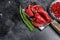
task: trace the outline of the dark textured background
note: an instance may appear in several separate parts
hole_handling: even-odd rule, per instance
[[[0,40],[60,40],[60,36],[53,30],[51,26],[47,26],[43,31],[41,31],[36,28],[35,28],[34,32],[30,32],[23,22],[22,21],[19,15],[19,5],[22,4],[22,7],[25,8],[31,1],[34,2],[35,2],[41,5],[42,5],[47,11],[48,7],[53,0],[0,0],[0,14],[4,14],[1,16],[0,17]],[[10,2],[10,3],[9,4],[9,2]]]

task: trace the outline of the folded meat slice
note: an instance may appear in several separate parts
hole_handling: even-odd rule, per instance
[[[51,18],[47,12],[39,9],[38,13],[48,22],[51,22]]]
[[[44,26],[44,23],[38,23],[34,21],[32,21],[32,24],[37,27],[41,27]]]
[[[34,16],[33,15],[33,12],[31,10],[32,5],[29,5],[25,10],[26,14],[30,17]]]
[[[38,27],[43,26],[47,23],[43,17],[40,17],[42,16],[38,13],[35,13],[34,18],[32,18],[32,23],[35,24],[33,25]]]
[[[46,22],[44,18],[38,13],[35,13],[34,17],[35,17],[37,22],[41,22],[45,24],[46,24]]]
[[[37,9],[43,10],[45,9],[41,6],[39,5],[35,5],[31,7],[31,10],[35,13],[39,10]]]

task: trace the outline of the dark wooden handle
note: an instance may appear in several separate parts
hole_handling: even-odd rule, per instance
[[[51,23],[52,27],[60,34],[60,24],[55,20],[54,19]]]

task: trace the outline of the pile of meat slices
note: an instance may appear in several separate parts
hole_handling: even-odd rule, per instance
[[[37,4],[38,5],[33,5],[32,4],[28,5],[28,6],[25,10],[26,13],[31,19],[32,24],[37,27],[43,26],[50,22],[51,20],[51,18],[48,14],[44,9],[43,7]]]

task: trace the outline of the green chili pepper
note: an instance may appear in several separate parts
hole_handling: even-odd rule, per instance
[[[26,16],[25,13],[21,7],[20,5],[20,15],[23,21],[30,30],[30,31],[34,31],[34,27],[30,21]]]

